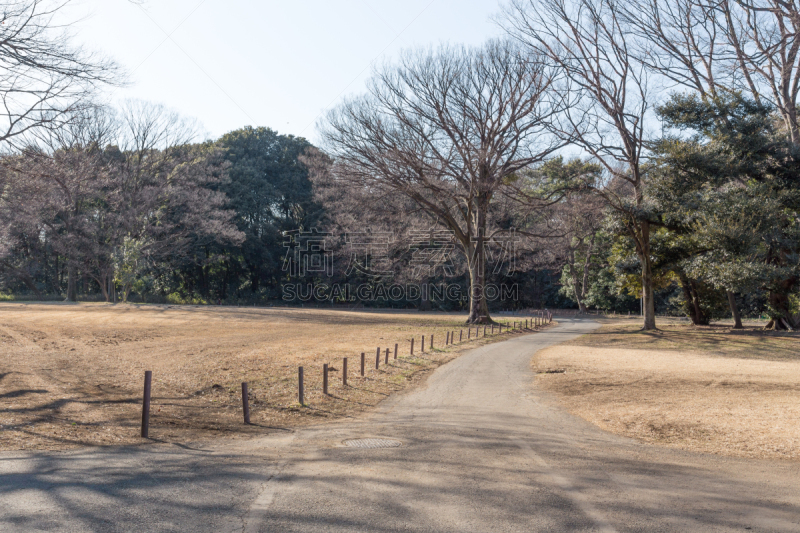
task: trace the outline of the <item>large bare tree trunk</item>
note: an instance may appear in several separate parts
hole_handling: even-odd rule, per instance
[[[489,314],[488,305],[485,295],[485,268],[476,262],[471,261],[469,266],[470,276],[470,309],[467,323],[472,324],[481,324],[490,323],[491,319]]]
[[[734,322],[734,329],[743,329],[741,317],[733,292],[728,290],[726,291],[729,304]]]
[[[644,322],[642,330],[653,330],[657,329],[656,325],[654,299],[652,267],[652,260],[650,256],[650,233],[649,222],[640,222],[640,227],[638,232],[632,231],[635,240],[638,241],[636,247],[642,270],[641,279],[642,283]]]
[[[477,206],[475,212],[476,230],[474,243],[470,243],[468,250],[470,281],[470,310],[467,324],[482,324],[491,323],[486,296],[486,252],[485,247],[486,211],[489,205],[480,196],[477,200]]]
[[[644,306],[644,319],[643,330],[656,330],[654,300],[653,281],[652,272],[652,265],[649,256],[645,256],[642,261],[642,278]]]

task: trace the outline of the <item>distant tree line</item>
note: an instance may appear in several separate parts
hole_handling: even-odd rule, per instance
[[[47,61],[31,62],[11,47],[0,48],[6,66],[40,74],[39,100],[7,109],[6,151],[0,169],[0,279],[6,292],[46,297],[149,301],[256,302],[287,301],[283,286],[294,278],[288,264],[302,237],[319,233],[336,271],[308,273],[303,281],[319,285],[451,284],[460,287],[460,297],[434,301],[414,297],[361,303],[466,310],[471,324],[490,322],[492,313],[504,307],[555,306],[643,313],[643,329],[655,329],[657,313],[683,314],[699,325],[716,318],[769,316],[769,329],[800,328],[800,129],[797,106],[800,78],[800,7],[777,0],[633,0],[623,5],[609,0],[511,0],[497,19],[508,35],[475,48],[452,45],[408,51],[395,62],[376,69],[363,95],[347,98],[320,121],[320,146],[264,128],[246,127],[210,141],[197,142],[192,123],[157,105],[132,102],[116,110],[92,104],[92,87],[114,81],[107,63],[69,48],[69,41],[48,34],[46,21],[13,35],[33,41]],[[25,14],[41,3],[20,1],[2,29],[25,27]],[[517,297],[506,303],[487,296],[487,286],[516,285]],[[0,89],[11,103],[18,78],[11,76]],[[294,292],[288,301],[308,301]]]

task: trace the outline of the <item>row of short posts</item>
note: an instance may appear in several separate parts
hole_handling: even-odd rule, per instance
[[[328,395],[328,364],[323,364],[323,393]],[[299,402],[304,406],[303,395],[303,370],[300,366],[299,373]],[[508,329],[522,329],[523,323],[514,322],[511,326],[504,324],[497,324],[498,330],[501,335],[504,326]],[[445,345],[455,344],[455,332],[447,332],[445,341]],[[342,377],[343,385],[347,386],[347,358],[343,358],[343,373]],[[526,330],[529,326],[533,328],[539,325],[539,321],[532,319],[526,319],[524,324]],[[381,348],[377,347],[376,352],[375,367],[376,371],[380,368]],[[360,373],[362,377],[365,375],[365,352],[362,352]],[[384,359],[385,365],[389,363],[390,348],[386,348]],[[414,356],[414,349],[415,339],[412,337],[410,341],[410,355]],[[434,344],[434,335],[430,334],[429,349],[433,350]],[[425,349],[425,336],[421,336],[421,352],[424,353]],[[398,344],[395,344],[394,351],[394,359],[396,360],[398,356]],[[475,335],[477,339],[480,335],[480,326],[476,326]],[[459,342],[463,341],[463,330],[459,330]],[[483,326],[483,336],[486,336],[488,326]],[[552,315],[548,317],[543,315],[541,321],[542,325],[547,317],[551,319]],[[468,339],[471,339],[471,328],[468,328]],[[495,325],[491,324],[491,332],[493,335]]]
[[[152,371],[147,370],[145,374],[142,410],[141,437],[148,438],[149,433],[151,393],[152,387]],[[538,316],[525,320],[524,325],[525,329],[537,327],[552,322],[552,314],[548,311],[539,311]],[[250,424],[249,392],[247,382],[241,383],[243,415],[245,424]],[[304,406],[304,367],[300,366],[298,370],[298,402]],[[326,362],[323,366],[323,393],[328,396],[329,374],[329,366]],[[344,357],[342,363],[342,380],[343,386],[347,386],[348,365],[348,358]],[[514,322],[511,326],[504,324],[497,325],[501,334],[504,326],[508,329],[522,329],[523,323]],[[455,331],[446,332],[445,346],[455,344]],[[361,352],[360,376],[365,376],[365,353]],[[376,359],[375,366],[376,370],[380,368],[381,349],[379,346],[376,351]],[[389,365],[390,348],[386,347],[384,358],[385,364]],[[413,356],[415,339],[413,337],[410,342],[410,355]],[[394,345],[393,359],[398,359],[398,343]],[[425,353],[425,336],[421,336],[421,352]],[[434,336],[432,333],[428,346],[433,350],[434,344]],[[480,327],[476,325],[475,334],[476,339],[480,336]],[[467,340],[471,339],[472,331],[471,326],[467,331]],[[459,344],[463,341],[463,328],[459,332]],[[487,335],[487,326],[483,326],[483,337]],[[492,324],[490,332],[494,334],[495,324]]]

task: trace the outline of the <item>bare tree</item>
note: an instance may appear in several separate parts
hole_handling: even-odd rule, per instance
[[[59,27],[54,18],[70,0],[9,0],[3,3],[3,13],[0,22],[0,141],[9,143],[28,133],[33,133],[42,128],[59,128],[76,116],[76,111],[86,104],[87,98],[99,85],[117,82],[121,73],[114,63],[72,45],[70,37],[63,27]]]
[[[436,223],[451,231],[466,257],[470,279],[470,304],[469,323],[491,322],[484,290],[486,275],[486,244],[494,238],[500,228],[490,226],[488,212],[494,197],[518,171],[543,160],[561,145],[546,133],[545,125],[559,107],[549,90],[553,80],[551,70],[541,56],[530,54],[508,41],[491,41],[482,48],[442,47],[434,51],[407,52],[396,67],[387,66],[376,72],[370,83],[367,95],[347,101],[329,114],[321,130],[334,163],[334,176],[362,190],[405,195]]]
[[[508,32],[535,54],[543,55],[557,66],[560,76],[557,89],[570,102],[551,124],[552,131],[562,140],[581,147],[605,168],[607,176],[606,182],[588,184],[617,212],[624,218],[627,231],[634,243],[641,266],[644,297],[644,330],[656,329],[650,242],[651,226],[645,215],[646,206],[644,190],[646,139],[646,120],[650,107],[648,100],[649,83],[647,68],[633,55],[635,37],[623,24],[623,18],[617,3],[610,0],[512,0],[505,10],[503,21]]]
[[[705,98],[716,96],[720,90],[734,86],[742,74],[731,61],[732,56],[726,42],[723,28],[719,26],[716,0],[632,0],[620,6],[620,13],[631,33],[638,38],[631,40],[631,49],[639,61],[652,71],[665,78],[664,86],[668,88],[685,87],[696,91]]]
[[[800,127],[798,123],[797,101],[800,90],[800,5],[795,1],[773,0],[725,0],[713,4],[718,13],[717,21],[727,41],[728,55],[733,57],[728,62],[741,73],[741,82],[737,87],[746,88],[757,102],[764,100],[776,107],[784,121],[789,140],[796,146],[800,145]]]
[[[673,82],[676,88],[689,88],[705,99],[717,96],[722,92],[742,91],[758,102],[768,102],[780,112],[791,143],[800,144],[800,129],[798,125],[797,100],[800,89],[800,4],[778,0],[632,0],[620,9],[626,23],[637,38],[633,43],[636,57],[654,72]]]

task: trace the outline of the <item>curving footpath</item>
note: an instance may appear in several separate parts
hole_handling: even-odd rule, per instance
[[[536,389],[529,363],[535,351],[597,328],[594,322],[572,319],[542,332],[476,348],[434,372],[423,388],[390,399],[367,417],[293,432],[277,431],[262,439],[194,448],[160,445],[143,448],[90,449],[75,453],[0,454],[0,531],[236,531],[240,532],[391,531],[473,532],[484,531],[800,531],[800,464],[724,458],[647,446],[606,433],[558,409],[546,394]],[[403,443],[393,448],[356,448],[343,445],[349,439],[388,439]]]

